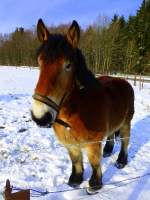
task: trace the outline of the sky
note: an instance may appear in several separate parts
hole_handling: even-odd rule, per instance
[[[15,30],[16,27],[23,27],[26,29],[31,28],[35,26],[39,18],[42,18],[47,25],[57,25],[61,23],[69,23],[74,19],[78,21],[78,22],[83,28],[89,25],[94,23],[98,18],[98,16],[107,16],[111,19],[114,14],[124,15],[126,18],[130,15],[135,15],[136,11],[140,6],[143,0],[0,0],[0,33],[9,33]]]

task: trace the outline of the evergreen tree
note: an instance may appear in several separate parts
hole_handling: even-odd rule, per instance
[[[107,17],[99,17],[95,24],[91,25],[85,30],[81,30],[81,36],[80,47],[85,55],[87,64],[93,72],[100,73],[111,73],[115,72],[132,73],[137,73],[150,74],[150,0],[143,0],[141,5],[135,16],[129,16],[129,19],[127,21],[122,15],[121,17],[115,14],[110,22]],[[36,36],[36,30],[25,30],[21,27],[16,29],[13,33],[6,35],[0,34],[0,65],[18,65],[37,66],[35,54],[38,47],[40,45]],[[69,24],[61,24],[56,27],[53,26],[49,27],[50,32],[63,33],[67,31]]]

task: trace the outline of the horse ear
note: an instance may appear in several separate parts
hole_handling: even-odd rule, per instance
[[[48,40],[49,32],[45,25],[44,24],[42,20],[43,19],[39,19],[37,25],[37,34],[39,41],[43,43],[43,42]]]
[[[80,37],[80,29],[78,23],[74,20],[71,25],[68,31],[66,37],[67,35],[67,39],[70,44],[75,48],[78,46]]]

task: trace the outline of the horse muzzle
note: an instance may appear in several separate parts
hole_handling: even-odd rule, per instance
[[[31,113],[32,118],[36,123],[38,125],[42,127],[51,127],[55,121],[55,120],[57,116],[57,112],[58,114],[59,109],[58,105],[54,102],[48,97],[42,95],[38,93],[35,93],[33,96],[34,101],[33,103],[33,107]]]
[[[52,115],[48,112],[44,114],[41,118],[37,118],[34,114],[32,110],[31,112],[31,116],[33,121],[36,122],[37,125],[41,127],[51,128],[50,127],[52,126],[52,122],[53,120]]]

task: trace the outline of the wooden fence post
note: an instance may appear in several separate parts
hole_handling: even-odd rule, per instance
[[[10,186],[10,182],[8,179],[6,182],[5,192],[4,190],[4,196],[5,200],[30,200],[30,190],[23,190],[18,192],[12,193],[12,187]]]
[[[141,75],[140,73],[139,84],[139,88],[141,91]]]
[[[134,77],[134,86],[136,86],[136,74]]]
[[[144,86],[144,77],[142,80],[142,90]]]

